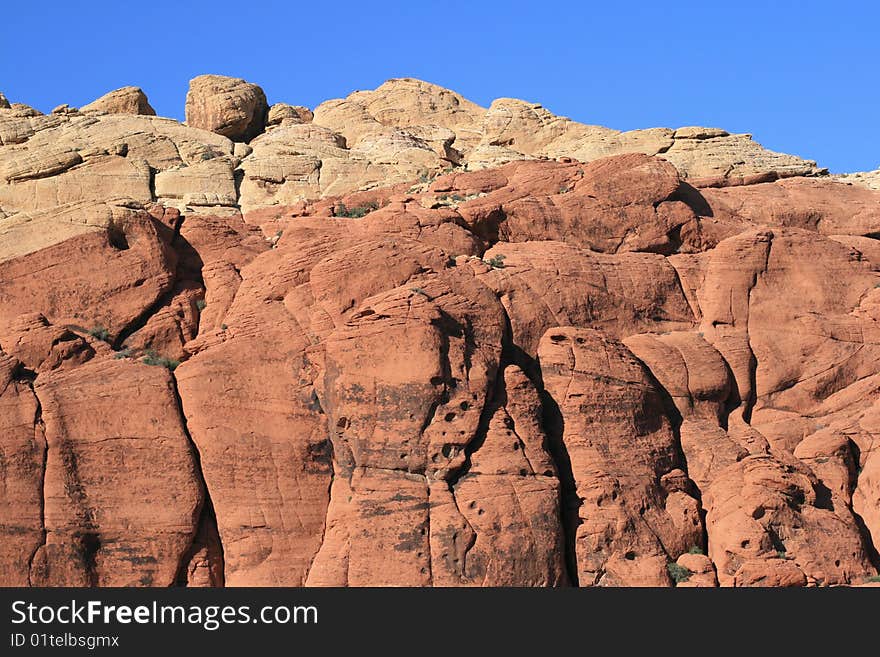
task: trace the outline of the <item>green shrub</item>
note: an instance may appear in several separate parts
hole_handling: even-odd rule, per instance
[[[228,327],[227,324],[223,323],[220,327],[222,331],[226,331]]]
[[[147,350],[142,362],[147,365],[164,367],[173,372],[180,363],[180,361],[164,357],[159,355],[153,350]]]
[[[105,342],[110,342],[110,334],[108,330],[102,326],[98,325],[89,330],[88,334],[95,338]]]
[[[132,350],[129,348],[124,348],[117,352],[114,356],[115,359],[121,359],[130,357],[132,354]]]
[[[667,569],[670,576],[676,584],[688,581],[693,573],[689,569],[674,562],[667,563]]]
[[[414,293],[419,294],[429,299],[430,299],[430,297],[428,293],[423,289],[419,287],[413,287],[409,290]]]
[[[476,197],[480,195],[473,195],[469,197],[464,196],[457,194],[443,194],[437,197],[437,205],[449,207],[456,207],[461,203]]]
[[[692,546],[688,551],[689,554],[700,555],[704,555],[705,553],[703,549],[701,547],[697,546]]]
[[[360,218],[373,211],[378,209],[379,207],[378,203],[374,201],[363,205],[347,208],[345,204],[340,202],[336,206],[333,211],[333,217]]]
[[[207,304],[206,300],[202,299],[198,299],[195,304],[198,310],[200,311],[204,310],[207,305]]]
[[[499,254],[487,260],[485,259],[483,261],[494,269],[502,269],[505,267],[504,262],[506,256],[502,254]]]
[[[872,583],[880,583],[880,575],[876,575],[868,577],[866,581]]]

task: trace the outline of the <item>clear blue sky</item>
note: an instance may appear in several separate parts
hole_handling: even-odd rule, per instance
[[[774,0],[631,2],[624,1],[440,2],[323,2],[223,0],[192,2],[101,0],[86,2],[8,2],[0,29],[0,92],[45,111],[59,104],[81,105],[112,89],[129,84],[143,87],[158,114],[182,118],[188,80],[198,74],[217,73],[246,78],[263,86],[270,100],[311,106],[358,89],[373,88],[389,77],[413,76],[446,86],[485,106],[500,95],[540,102],[553,111],[580,121],[624,129],[658,126],[704,125],[751,133],[766,147],[815,159],[833,171],[865,170],[880,167],[880,4],[874,0]]]

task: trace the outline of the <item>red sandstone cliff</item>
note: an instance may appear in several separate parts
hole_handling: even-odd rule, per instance
[[[310,109],[268,104],[259,86],[214,75],[194,79],[187,101],[187,125],[156,116],[140,89],[124,88],[79,110],[63,107],[46,116],[21,104],[0,105],[0,585],[32,585],[781,586],[860,584],[877,577],[880,524],[880,191],[832,180],[814,163],[765,150],[748,137],[705,127],[623,133],[554,116],[538,105],[500,98],[487,110],[426,82],[400,80]]]

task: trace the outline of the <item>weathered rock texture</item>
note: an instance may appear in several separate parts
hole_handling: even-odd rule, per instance
[[[80,108],[81,112],[97,111],[115,114],[156,115],[155,111],[150,105],[144,92],[138,87],[129,86],[112,91],[98,99]]]
[[[188,125],[212,131],[238,141],[247,141],[261,132],[264,126],[268,109],[265,95],[260,87],[242,80],[213,75],[202,75],[191,81],[186,101],[186,119]]]
[[[833,179],[811,162],[764,150],[748,137],[705,127],[619,132],[554,116],[538,105],[500,98],[486,110],[445,89],[407,78],[309,109],[267,100],[259,87],[241,80],[203,75],[190,85],[186,125],[154,116],[141,90],[120,89],[78,110],[63,107],[49,115],[0,99],[0,585],[287,586],[816,586],[860,584],[877,576],[880,511],[880,191]]]
[[[870,189],[876,190],[880,190],[880,169],[867,172],[859,172],[847,174],[839,174],[834,177],[844,182],[864,186]]]

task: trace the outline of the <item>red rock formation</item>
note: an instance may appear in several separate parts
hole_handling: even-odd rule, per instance
[[[41,583],[31,577],[32,564],[36,553],[45,541],[43,518],[43,488],[46,453],[46,440],[40,417],[40,405],[27,378],[23,377],[17,360],[0,352],[0,434],[3,438],[2,451],[4,463],[3,473],[3,494],[0,498],[0,529],[3,539],[0,543],[0,577],[6,586],[24,586]]]
[[[42,407],[37,425],[45,436],[46,445],[42,489],[44,539],[33,557],[29,576],[33,584],[79,586],[170,585],[176,580],[182,553],[192,544],[203,501],[203,488],[192,449],[182,425],[171,375],[164,368],[111,358],[96,358],[76,368],[39,375],[33,389]]]
[[[593,329],[555,327],[544,333],[538,352],[545,388],[557,408],[561,442],[570,464],[577,501],[572,526],[579,584],[586,586],[665,585],[668,581],[668,564],[692,547],[703,545],[703,531],[699,503],[690,493],[694,489],[686,473],[660,393],[643,366],[624,346]]]
[[[559,135],[527,128],[545,109],[499,100],[488,111],[417,81],[400,81],[311,111],[275,104],[264,135],[244,145],[193,126],[248,140],[264,128],[266,108],[258,88],[239,81],[202,79],[191,92],[188,127],[141,113],[141,92],[112,95],[91,108],[42,115],[22,106],[0,107],[0,583],[5,585],[800,586],[860,584],[877,573],[880,526],[880,193],[819,177],[813,164],[766,152],[741,137],[707,129],[623,133],[565,122]],[[734,145],[746,158],[726,174]],[[506,128],[498,119],[507,110],[517,120]],[[438,162],[458,165],[435,177]],[[565,157],[568,147],[590,162]]]

